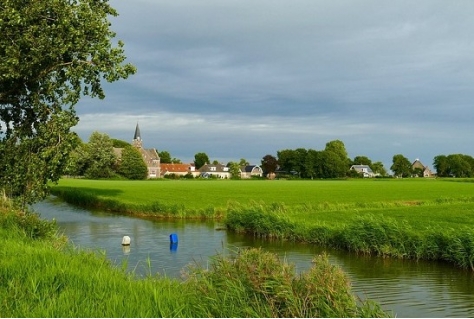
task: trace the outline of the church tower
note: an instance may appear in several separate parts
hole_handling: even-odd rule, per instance
[[[134,138],[132,142],[133,147],[142,148],[142,141],[139,127],[138,123],[137,123],[135,131]]]

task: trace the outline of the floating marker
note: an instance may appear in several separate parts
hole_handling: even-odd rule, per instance
[[[170,243],[170,251],[172,252],[176,252],[178,247],[178,243]]]
[[[178,242],[178,237],[176,233],[172,233],[174,234],[170,234],[170,243],[173,244],[177,244]]]
[[[125,246],[129,246],[131,241],[130,237],[128,236],[124,236],[122,240],[122,245]]]

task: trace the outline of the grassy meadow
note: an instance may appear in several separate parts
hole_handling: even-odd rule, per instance
[[[474,269],[474,179],[431,179],[415,178],[410,179],[371,179],[303,181],[293,180],[203,180],[109,181],[95,181],[80,179],[64,179],[52,188],[52,193],[73,204],[139,216],[148,216],[160,218],[222,218],[230,231],[249,233],[260,237],[307,242],[360,253],[411,259],[444,260],[463,268]]]

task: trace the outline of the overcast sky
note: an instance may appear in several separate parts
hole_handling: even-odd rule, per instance
[[[432,168],[433,156],[460,153],[474,156],[474,1],[380,1],[297,0],[293,1],[201,0],[133,0],[111,0],[111,4],[121,15],[111,20],[117,39],[123,40],[128,61],[137,66],[138,72],[127,80],[105,85],[106,98],[102,100],[85,98],[77,106],[80,123],[75,129],[85,142],[94,130],[131,143],[136,124],[140,126],[144,147],[166,151],[185,162],[193,162],[195,153],[204,152],[212,159],[225,163],[245,158],[253,164],[259,164],[262,157],[268,154],[276,156],[278,150],[300,148],[322,150],[327,142],[338,139],[344,142],[350,158],[363,154],[373,161],[382,161],[388,170],[394,154],[402,154],[412,161],[418,158]]]

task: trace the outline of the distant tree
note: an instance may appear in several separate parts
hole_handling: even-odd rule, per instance
[[[394,155],[392,160],[393,164],[390,168],[394,173],[396,176],[401,177],[406,177],[410,176],[412,170],[410,161],[404,156],[401,154],[396,154],[398,155]]]
[[[439,155],[434,158],[433,166],[437,172],[437,176],[442,177],[448,177],[450,173],[449,170],[449,164],[447,156],[443,155]]]
[[[377,162],[372,163],[371,167],[372,171],[376,174],[380,174],[382,176],[387,176],[387,172],[382,162],[379,161]]]
[[[113,147],[116,148],[124,148],[131,145],[131,144],[125,141],[116,139],[111,139]]]
[[[182,164],[182,161],[180,159],[176,158],[172,158],[171,161],[171,163],[176,164]]]
[[[241,158],[239,162],[240,167],[241,166],[245,166],[249,165],[249,163],[246,159],[242,158]]]
[[[303,148],[299,148],[295,150],[286,149],[278,151],[277,154],[278,162],[280,166],[280,169],[289,172],[295,172],[301,177],[308,177],[306,171],[305,165],[307,153],[307,150]]]
[[[349,165],[348,153],[343,142],[339,140],[334,140],[329,142],[327,142],[325,147],[325,151],[329,151],[333,152],[342,160],[347,162],[347,165]]]
[[[315,178],[323,178],[323,153],[322,151],[318,151],[311,149],[307,150],[307,154],[305,162],[305,170],[308,177],[312,179]]]
[[[85,175],[88,178],[94,179],[103,178],[108,178],[112,177],[114,173],[113,168],[115,166],[117,159],[113,151],[112,141],[108,135],[97,132],[93,132],[86,147],[86,157],[87,161]]]
[[[200,152],[195,154],[194,159],[195,168],[198,169],[199,169],[206,164],[211,162],[210,161],[209,158],[207,154],[203,152]]]
[[[322,178],[341,178],[345,177],[349,169],[347,157],[343,157],[340,153],[337,153],[331,150],[325,150],[321,152],[322,166]]]
[[[465,155],[461,154],[452,154],[447,156],[447,158],[449,165],[449,174],[450,176],[459,177],[471,177],[472,175],[472,169],[470,163],[470,156]]]
[[[240,172],[241,174],[240,167],[239,163],[233,162],[229,162],[227,166],[228,168],[229,166],[229,170],[232,179],[240,179],[241,177]]]
[[[142,180],[147,178],[148,174],[148,169],[145,163],[141,154],[138,149],[130,145],[128,145],[122,149],[121,158],[118,170],[118,173],[128,179],[133,180]]]
[[[217,160],[213,160],[212,163],[214,165],[218,165],[219,163],[219,161]]]
[[[277,170],[278,166],[278,162],[276,158],[273,156],[268,154],[264,156],[261,161],[261,167],[265,175],[267,175],[273,173]]]
[[[170,153],[167,151],[160,151],[162,152],[158,152],[158,154],[160,158],[160,163],[172,163],[172,161]]]
[[[368,165],[373,171],[372,162],[367,156],[355,156],[352,162],[352,165]]]

